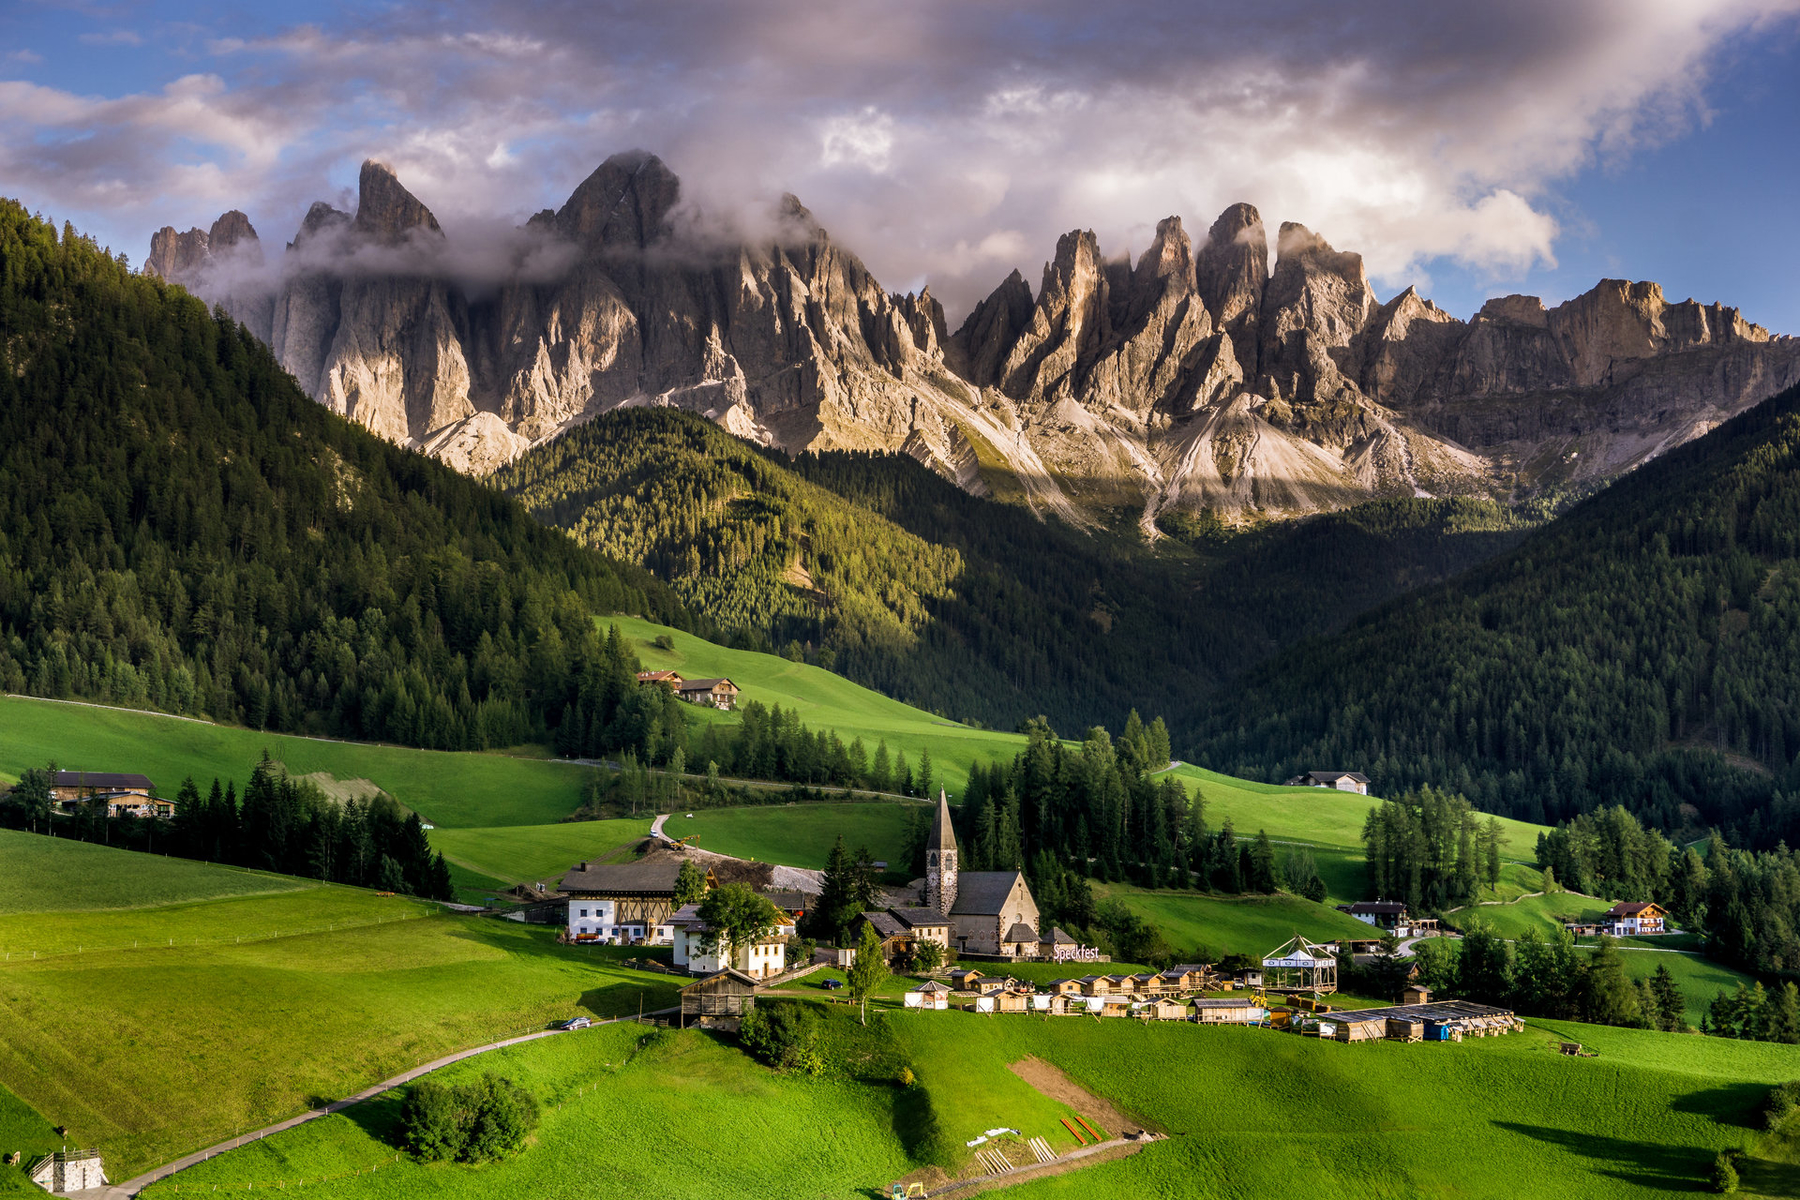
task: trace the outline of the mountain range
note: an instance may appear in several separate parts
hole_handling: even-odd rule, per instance
[[[472,282],[460,247],[384,164],[363,164],[355,214],[316,202],[279,261],[268,262],[245,214],[228,212],[208,230],[158,231],[144,268],[223,305],[269,346],[310,396],[393,441],[425,450],[467,473],[486,474],[560,432],[620,407],[667,405],[701,413],[741,437],[784,449],[906,452],[973,494],[1016,500],[1080,527],[1134,520],[1154,539],[1160,513],[1205,512],[1228,523],[1336,509],[1374,497],[1482,496],[1513,501],[1608,479],[1700,434],[1800,379],[1800,339],[1772,336],[1728,306],[1668,301],[1657,284],[1609,280],[1555,308],[1527,295],[1493,298],[1468,322],[1451,316],[1411,289],[1380,303],[1361,260],[1300,225],[1283,222],[1272,239],[1255,207],[1233,204],[1195,245],[1178,216],[1165,218],[1138,260],[1106,256],[1091,231],[1064,234],[1034,290],[1014,271],[952,331],[931,293],[891,294],[792,197],[784,198],[767,236],[724,238],[691,221],[677,177],[653,154],[609,157],[559,208],[535,214],[506,246],[498,278]]]

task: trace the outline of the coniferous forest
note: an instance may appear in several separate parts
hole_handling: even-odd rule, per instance
[[[201,714],[257,728],[384,740],[432,748],[489,748],[551,738],[567,713],[581,712],[589,723],[567,739],[594,749],[591,712],[604,708],[605,648],[592,614],[625,611],[690,628],[688,613],[669,589],[639,569],[613,563],[532,520],[515,502],[437,463],[371,435],[311,401],[250,334],[179,290],[133,273],[66,226],[60,233],[11,202],[0,202],[0,504],[0,690]]]
[[[1724,828],[1736,844],[1768,845],[1800,836],[1800,570],[1800,390],[1789,390],[1614,483],[1497,559],[1362,618],[1340,635],[1299,645],[1249,673],[1228,701],[1214,705],[1192,738],[1200,760],[1214,769],[1268,779],[1324,765],[1354,765],[1387,794],[1430,783],[1462,794],[1484,810],[1553,823],[1607,804],[1619,804],[1664,830]]]

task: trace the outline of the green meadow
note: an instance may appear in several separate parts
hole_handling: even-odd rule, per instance
[[[1233,897],[1167,890],[1148,890],[1123,884],[1094,884],[1096,900],[1115,899],[1161,929],[1171,946],[1183,954],[1205,948],[1215,953],[1243,953],[1261,957],[1298,933],[1316,941],[1334,940],[1341,936],[1366,937],[1374,935],[1371,927],[1331,907],[1289,895]]]
[[[0,1154],[21,1153],[21,1166],[28,1166],[37,1156],[62,1148],[64,1142],[56,1136],[53,1125],[5,1087],[0,1085]],[[30,1183],[22,1170],[0,1167],[0,1196],[29,1195],[44,1196],[44,1192]]]
[[[537,757],[433,751],[273,734],[150,713],[0,696],[0,771],[15,780],[22,771],[54,761],[62,768],[142,773],[151,779],[163,795],[172,796],[188,774],[206,787],[214,777],[243,784],[265,749],[294,775],[325,772],[340,780],[366,779],[437,826],[527,825],[554,822],[577,808],[594,769]]]
[[[139,908],[173,902],[283,892],[317,886],[309,881],[235,867],[148,855],[126,855],[79,841],[48,838],[26,832],[0,829],[0,908],[0,913]]]
[[[296,889],[259,896],[208,896],[212,881],[180,861],[99,848],[98,877],[111,866],[139,878],[170,871],[170,879],[140,883],[163,902],[129,910],[9,911],[0,917],[0,942],[10,948],[0,967],[0,1076],[18,1097],[54,1123],[71,1126],[70,1143],[102,1146],[117,1179],[249,1127],[253,1129],[458,1049],[535,1029],[575,1014],[616,1015],[667,1006],[675,994],[670,979],[618,966],[619,953],[556,946],[554,930],[455,915],[401,898],[295,881]],[[59,842],[27,836],[4,846],[9,867],[64,850]],[[184,878],[197,898],[181,901]]]
[[[600,858],[648,836],[653,821],[649,818],[627,818],[610,820],[568,822],[546,825],[435,829],[430,833],[431,844],[452,864],[508,885],[559,877],[578,861]]]
[[[664,833],[678,839],[696,833],[699,848],[736,857],[814,869],[823,868],[837,837],[841,835],[849,852],[865,846],[876,860],[890,862],[895,870],[904,872],[903,857],[905,824],[909,809],[925,807],[897,802],[862,803],[812,803],[708,809],[672,814],[664,825]]]
[[[1219,1199],[1297,1193],[1325,1200],[1400,1197],[1451,1200],[1640,1200],[1694,1191],[1716,1151],[1750,1140],[1747,1119],[1764,1086],[1800,1075],[1800,1049],[1551,1023],[1508,1037],[1442,1045],[1377,1043],[1348,1046],[1261,1030],[1153,1022],[886,1011],[887,1049],[847,1045],[911,1065],[913,1085],[777,1076],[740,1053],[726,1036],[614,1026],[508,1049],[449,1069],[447,1079],[492,1069],[530,1088],[546,1107],[536,1142],[515,1160],[478,1167],[419,1164],[395,1154],[397,1099],[391,1096],[222,1155],[146,1192],[151,1198],[259,1185],[303,1187],[323,1200],[424,1196],[728,1197],[732,1196],[864,1197],[886,1195],[886,1182],[929,1162],[956,1171],[970,1165],[964,1143],[995,1127],[1015,1128],[1065,1151],[1075,1143],[1060,1122],[1071,1110],[1024,1083],[1008,1066],[1035,1056],[1128,1115],[1173,1135],[1132,1156],[1015,1186],[1007,1195],[1108,1200],[1121,1195]],[[1550,1048],[1566,1038],[1599,1050],[1598,1058],[1567,1059]],[[621,1136],[620,1114],[656,1138]]]
[[[607,617],[601,623],[618,625],[646,669],[674,669],[691,678],[728,677],[742,689],[738,702],[756,701],[798,712],[810,729],[833,728],[846,743],[861,736],[870,754],[884,740],[891,753],[904,752],[910,764],[916,766],[922,750],[929,749],[936,776],[955,796],[975,761],[1012,757],[1026,742],[1017,734],[975,729],[910,706],[817,667],[789,661],[778,656],[718,646],[690,634],[635,618]],[[665,651],[652,644],[656,637],[668,636],[675,648]]]

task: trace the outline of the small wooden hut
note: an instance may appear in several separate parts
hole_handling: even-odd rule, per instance
[[[754,1008],[759,986],[756,980],[734,969],[724,969],[680,988],[681,1027],[685,1028],[691,1018],[697,1021],[736,1020]]]
[[[1217,998],[1197,998],[1189,1002],[1194,1021],[1203,1024],[1252,1024],[1263,1020],[1267,1014],[1265,1009],[1251,1000],[1249,996]]]

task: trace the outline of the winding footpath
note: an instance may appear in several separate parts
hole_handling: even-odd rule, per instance
[[[249,1132],[174,1160],[122,1183],[66,1194],[87,1200],[127,1200],[151,1185],[195,1165],[246,1144],[340,1111],[374,1098],[387,1091],[445,1067],[491,1051],[573,1031],[548,1029],[489,1043],[442,1057],[383,1081],[354,1095],[255,1131]],[[593,1021],[594,1026],[638,1020],[634,1015]],[[676,1013],[679,1008],[671,1007],[642,1014],[647,1017]]]

